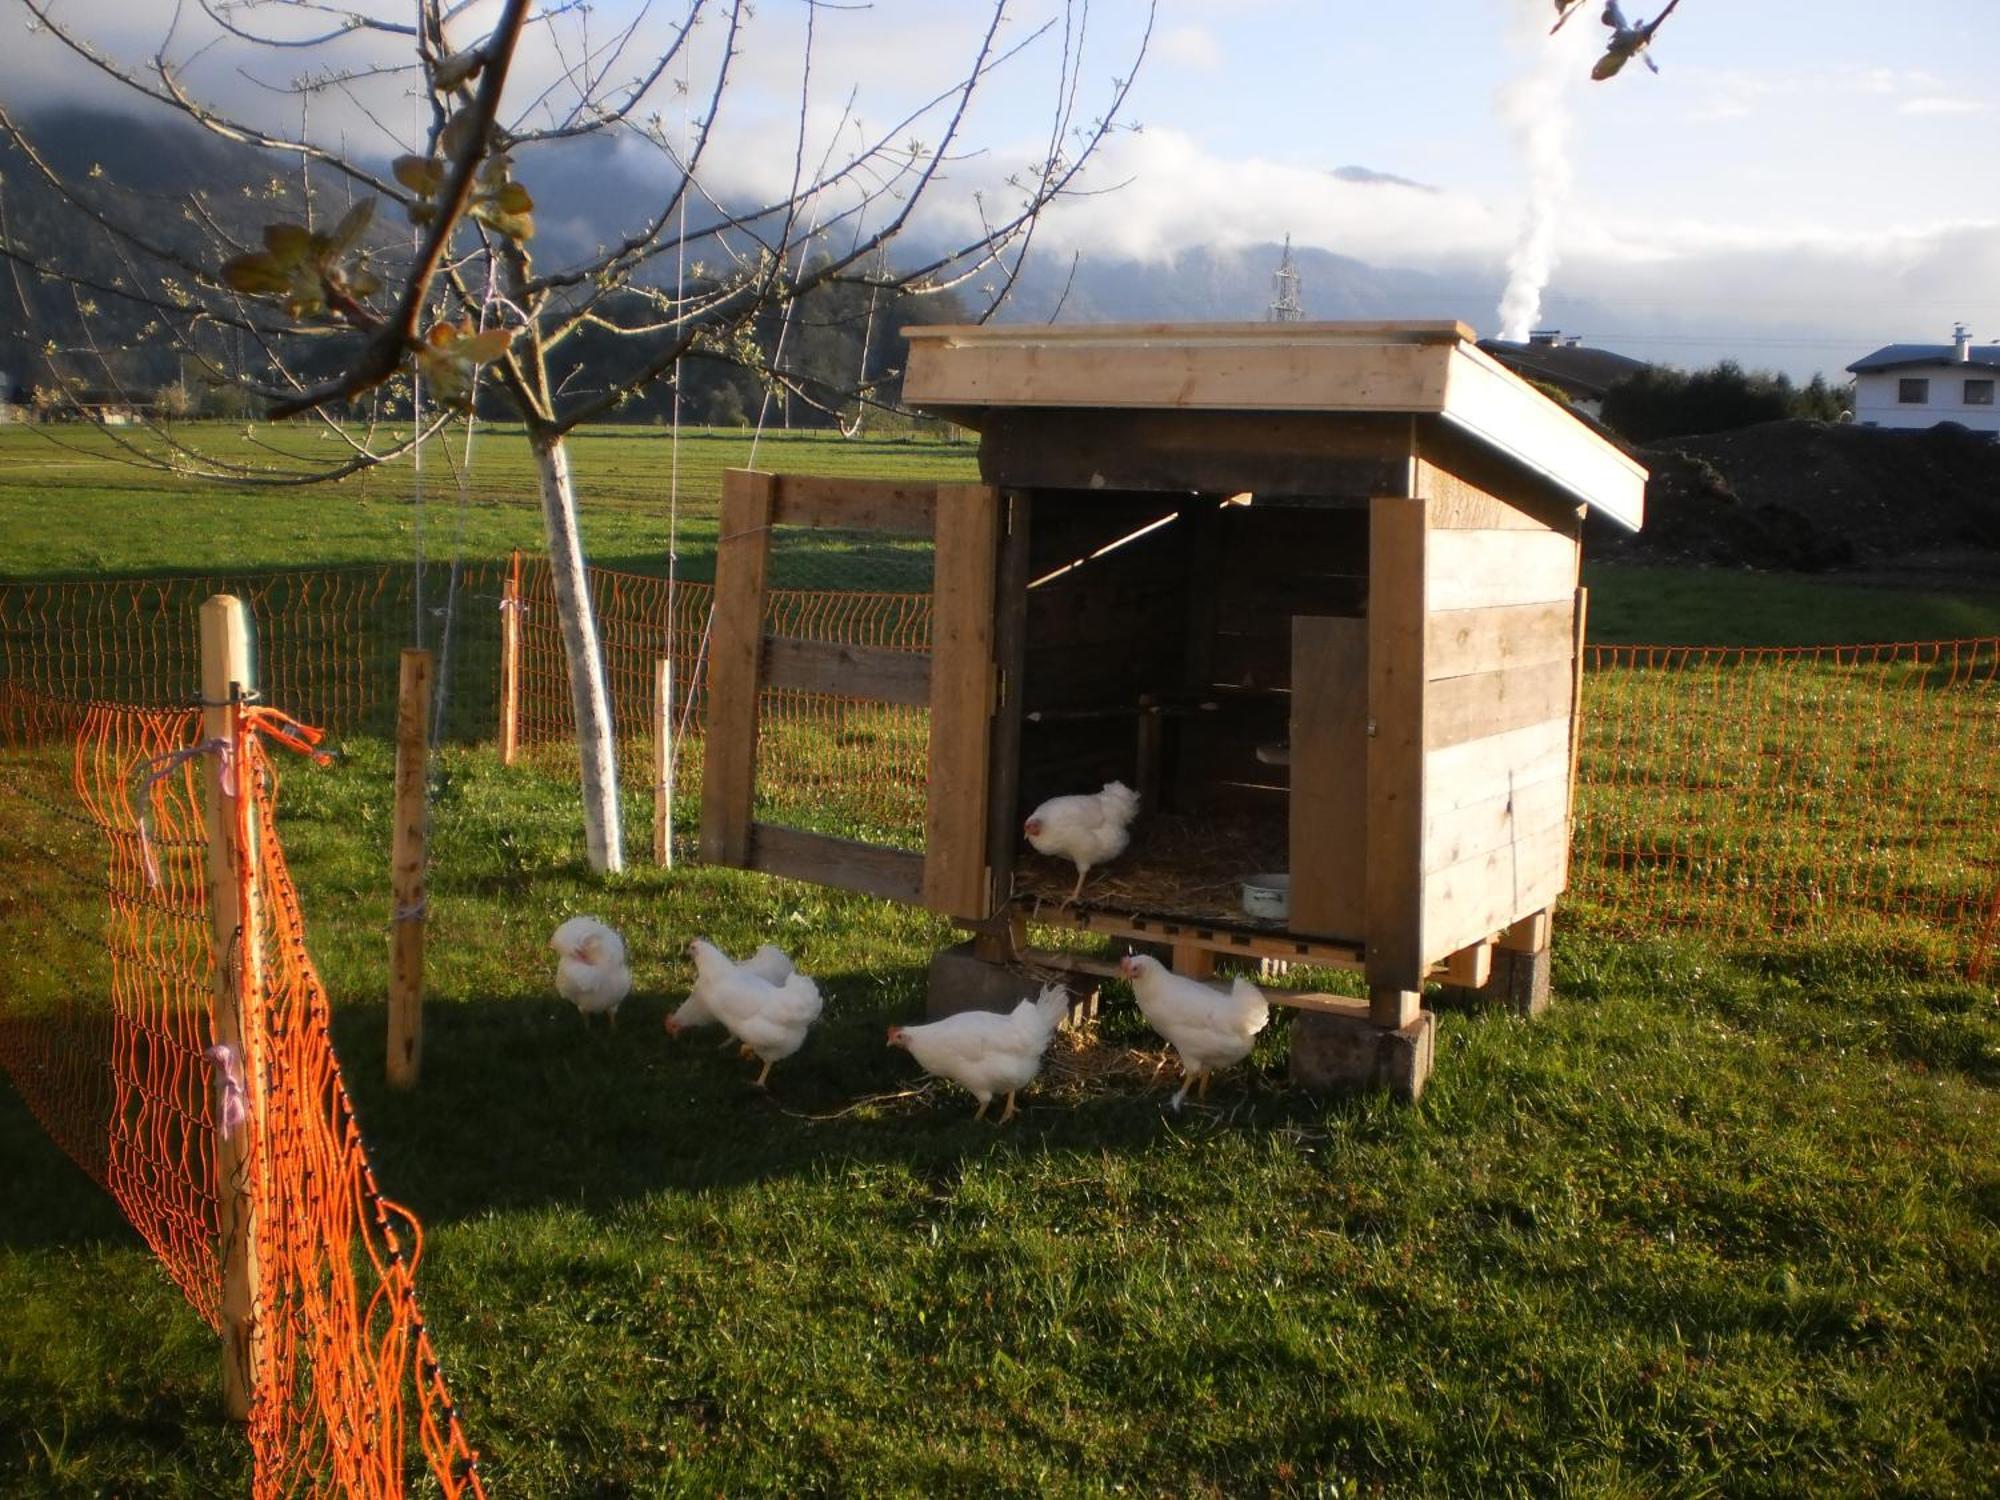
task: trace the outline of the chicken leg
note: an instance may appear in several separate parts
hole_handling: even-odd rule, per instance
[[[974,1120],[980,1120],[984,1118],[991,1101],[989,1096],[980,1099],[979,1104],[974,1116]]]
[[[1070,895],[1063,904],[1066,907],[1074,904],[1078,901],[1089,870],[1089,865],[1079,866],[1077,881]]]
[[[765,1060],[758,1076],[754,1081],[753,1086],[761,1089],[766,1087],[768,1076],[773,1063],[769,1060]]]
[[[1013,1119],[1017,1113],[1015,1098],[1015,1092],[1010,1090],[1006,1097],[1006,1102],[1004,1111],[997,1121],[996,1125],[1004,1125]]]

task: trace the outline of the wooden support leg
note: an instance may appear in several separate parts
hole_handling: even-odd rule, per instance
[[[1400,1030],[1414,1023],[1421,1012],[1421,994],[1416,991],[1383,986],[1371,986],[1369,1000],[1371,1023],[1379,1027]]]
[[[1175,974],[1193,979],[1204,980],[1214,976],[1216,969],[1214,950],[1195,944],[1176,942],[1172,945],[1171,968]]]
[[[1008,911],[986,922],[964,924],[972,933],[972,952],[974,957],[989,963],[1004,964],[1018,961],[1026,946],[1026,917],[1018,912]]]
[[[1476,990],[1487,983],[1493,968],[1494,944],[1490,941],[1472,945],[1452,955],[1446,962],[1445,983],[1450,986]]]

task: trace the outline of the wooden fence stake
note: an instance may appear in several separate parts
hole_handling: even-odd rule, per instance
[[[392,844],[392,891],[391,958],[388,1015],[387,1079],[392,1088],[413,1089],[419,1080],[422,1045],[423,964],[426,923],[427,724],[431,697],[433,658],[429,650],[406,648],[401,653],[397,727]]]
[[[520,668],[523,605],[520,584],[521,553],[515,550],[503,594],[501,630],[502,642],[500,718],[499,730],[501,762],[506,766],[515,765],[518,755],[521,687]]]
[[[672,869],[672,801],[674,792],[673,699],[673,666],[671,657],[663,657],[656,661],[656,693],[654,735],[654,826],[653,839],[655,864]]]
[[[255,685],[248,614],[240,598],[216,594],[200,610],[203,739],[230,746],[229,761],[216,752],[204,757],[208,900],[215,986],[211,1028],[214,1042],[233,1050],[245,1089],[246,1120],[230,1134],[220,1130],[221,1108],[216,1108],[216,1184],[222,1280],[223,1398],[226,1415],[239,1421],[249,1418],[260,1333],[256,1323],[260,1265],[255,1239],[255,1156],[264,1119],[260,1016],[262,946],[256,834],[251,816],[255,804],[244,759],[240,709]],[[247,898],[239,875],[248,869]]]

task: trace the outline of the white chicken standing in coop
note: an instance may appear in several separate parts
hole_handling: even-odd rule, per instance
[[[709,1007],[703,982],[698,978],[688,997],[665,1019],[664,1028],[669,1038],[677,1038],[685,1031],[718,1024],[718,1018]],[[782,986],[796,970],[791,958],[774,944],[764,944],[738,967],[774,986]],[[741,1045],[732,1035],[723,1042],[723,1050]]]
[[[1248,1056],[1269,1018],[1269,1003],[1258,987],[1239,975],[1228,991],[1169,972],[1157,959],[1133,953],[1120,960],[1119,971],[1132,985],[1137,1003],[1149,1023],[1174,1047],[1185,1077],[1171,1104],[1178,1112],[1191,1086],[1199,1079],[1203,1098],[1214,1069],[1230,1066]]]
[[[1068,1007],[1068,992],[1062,985],[1050,984],[1034,1000],[1022,999],[1010,1013],[968,1010],[928,1024],[889,1027],[887,1044],[904,1048],[926,1072],[947,1078],[969,1090],[979,1103],[974,1119],[983,1119],[995,1094],[1005,1093],[1005,1108],[997,1123],[1004,1125],[1016,1115],[1015,1095],[1038,1077],[1046,1049]]]
[[[1058,796],[1038,805],[1024,823],[1025,838],[1038,853],[1071,859],[1078,869],[1077,883],[1067,901],[1077,901],[1090,870],[1119,856],[1129,844],[1130,826],[1139,809],[1139,796],[1120,781],[1108,782],[1099,793]]]
[[[576,1006],[587,1027],[591,1015],[605,1014],[614,1028],[617,1011],[632,989],[632,977],[623,940],[617,931],[593,917],[581,916],[568,919],[557,928],[549,944],[560,955],[556,975],[556,989],[561,996]]]
[[[698,974],[695,989],[706,1008],[744,1049],[764,1063],[754,1084],[764,1087],[773,1064],[796,1053],[822,1010],[823,1000],[813,979],[794,970],[780,984],[773,984],[745,966],[738,966],[706,939],[696,939],[688,946]]]

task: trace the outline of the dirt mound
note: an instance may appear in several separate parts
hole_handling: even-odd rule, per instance
[[[1589,554],[1600,558],[1729,565],[1807,571],[1876,566],[1914,554],[2000,550],[2000,441],[1959,428],[1902,431],[1804,421],[1781,421],[1721,433],[1666,440],[1635,451],[1651,471],[1645,528],[1635,537],[1594,518],[1589,534]]]

